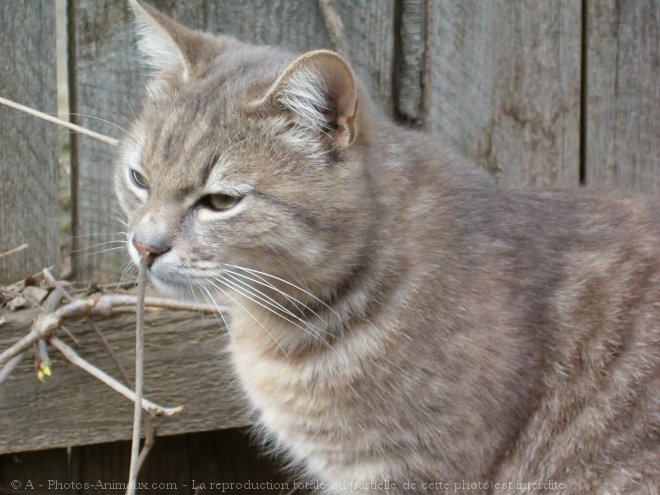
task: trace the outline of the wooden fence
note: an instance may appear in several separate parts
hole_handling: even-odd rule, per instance
[[[399,121],[421,126],[481,166],[507,186],[541,187],[609,184],[655,194],[660,191],[660,48],[660,2],[656,0],[436,0],[339,0],[336,5],[345,25],[352,61],[378,101]],[[30,249],[0,259],[0,281],[8,281],[57,262],[59,245],[56,143],[57,128],[0,107],[1,183],[0,253],[27,242]],[[92,117],[73,115],[72,121],[119,138],[122,132],[97,117],[125,127],[139,106],[145,81],[135,48],[135,34],[126,2],[117,0],[71,0],[68,6],[70,111]],[[200,29],[231,34],[252,42],[284,45],[300,51],[332,46],[316,0],[185,1],[153,0],[153,4],[184,23]],[[113,148],[85,137],[71,136],[71,214],[74,237],[73,267],[77,278],[117,278],[124,253],[95,256],[89,246],[112,239],[121,226],[113,217],[118,209],[112,190]],[[56,111],[54,33],[54,10],[52,0],[28,0],[0,4],[1,95],[52,113]]]
[[[507,187],[586,186],[612,185],[652,194],[660,193],[660,0],[335,0],[347,35],[351,61],[378,101],[401,124],[420,127],[481,166]],[[25,243],[29,248],[0,258],[0,283],[17,280],[46,266],[60,265],[60,216],[70,219],[73,237],[72,269],[77,280],[116,281],[127,256],[121,250],[95,256],[93,245],[113,239],[122,228],[111,182],[115,148],[79,135],[70,134],[70,206],[62,210],[58,193],[58,128],[0,106],[0,254]],[[145,80],[138,58],[131,14],[124,0],[67,0],[68,86],[72,121],[117,138],[139,107]],[[0,387],[0,412],[13,428],[25,428],[21,434],[0,432],[0,453],[130,438],[130,408],[118,398],[96,391],[99,385],[62,365],[60,384],[42,385],[18,375]],[[161,364],[147,376],[147,389],[166,402],[199,399],[199,408],[165,432],[201,431],[245,423],[225,401],[227,385],[218,373],[207,343],[218,338],[214,320],[190,320],[182,326],[192,333],[181,339],[181,323],[163,324],[164,316],[154,315],[151,345]],[[191,27],[234,35],[246,41],[283,45],[299,51],[332,46],[318,2],[314,0],[150,0],[153,5]],[[46,112],[56,112],[54,3],[50,0],[0,1],[0,95]],[[127,322],[118,321],[113,339],[126,356],[130,356],[131,328]],[[58,414],[45,416],[31,407],[41,401],[57,405]],[[210,361],[206,368],[193,367],[189,357],[196,354],[197,362]],[[0,349],[8,343],[0,327]],[[166,392],[157,385],[171,378]],[[103,400],[103,411],[92,406]],[[79,407],[90,408],[81,416]]]

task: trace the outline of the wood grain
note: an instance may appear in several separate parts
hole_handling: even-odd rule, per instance
[[[72,106],[76,112],[102,118],[125,128],[139,107],[145,81],[135,45],[135,34],[127,3],[108,0],[72,0],[70,19],[72,30],[71,48],[74,92]],[[150,3],[181,22],[195,28],[234,35],[245,41],[281,45],[299,51],[321,48],[333,48],[316,1],[254,0],[239,2],[216,2],[209,0],[182,2],[159,0]],[[121,249],[95,254],[120,244],[91,247],[98,243],[121,239],[116,233],[124,229],[114,217],[120,215],[112,188],[113,162],[116,149],[80,136],[74,150],[77,181],[75,197],[74,250],[80,250],[73,259],[74,270],[79,278],[95,277],[107,280],[118,280],[126,256]],[[336,3],[344,24],[352,60],[358,74],[362,76],[379,102],[391,109],[393,35],[392,28],[394,1],[343,0]],[[89,117],[78,117],[80,124],[116,137],[121,137],[122,130]]]
[[[395,67],[396,75],[393,81],[396,93],[397,117],[401,120],[416,125],[421,125],[424,117],[424,97],[427,57],[427,31],[428,25],[426,0],[403,0],[397,13],[397,35]]]
[[[660,0],[617,1],[609,0],[589,0],[587,4],[586,61],[587,66],[586,97],[586,181],[589,186],[606,184],[656,195],[660,193]]]
[[[463,1],[437,0],[430,3],[429,64],[431,83],[428,96],[427,121],[428,129],[465,157],[477,163],[506,186],[526,186],[579,185],[580,69],[580,40],[581,18],[580,3],[572,0],[524,1],[497,0],[493,1],[467,0]]]
[[[151,310],[147,312],[145,338],[145,397],[165,406],[185,405],[185,415],[175,418],[154,418],[158,433],[163,435],[244,426],[251,422],[237,384],[233,379],[228,354],[224,351],[227,341],[226,334],[214,316],[201,316],[197,313]],[[0,430],[0,453],[80,445],[131,439],[133,404],[67,361],[55,350],[51,349],[53,377],[43,384],[36,380],[31,357],[24,360],[0,388],[0,418],[12,428]],[[128,370],[133,370],[134,348],[134,314],[97,322]],[[113,365],[90,328],[81,323],[67,325],[67,329],[77,338],[81,346],[74,346],[80,355],[113,376],[119,378]],[[2,315],[7,321],[0,329],[0,349],[4,349],[26,332],[34,314],[34,310],[16,312],[4,311]],[[64,334],[60,334],[67,342],[72,343]]]
[[[222,493],[221,488],[211,489],[211,483],[252,483],[251,488],[242,490],[226,488],[225,493],[243,493],[276,495],[285,493],[292,487],[291,478],[287,479],[273,458],[264,454],[245,429],[231,429],[219,431],[198,433],[157,438],[156,443],[140,472],[139,482],[147,484],[150,489],[137,492],[188,495]],[[130,445],[126,442],[115,442],[104,444],[15,454],[0,456],[0,495],[15,495],[19,493],[73,495],[124,494],[120,484],[126,481]],[[34,491],[18,492],[10,487],[13,480],[21,480],[24,486],[29,479],[35,487]]]
[[[0,258],[0,284],[15,281],[48,266],[56,264],[59,256],[59,210],[57,168],[57,128],[17,111],[0,106],[0,255],[27,242],[29,248]],[[56,114],[56,92],[54,34],[55,24],[53,3],[49,0],[33,0],[18,7],[12,2],[0,2],[0,96],[45,112]]]

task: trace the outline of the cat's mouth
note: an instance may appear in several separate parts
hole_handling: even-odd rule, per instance
[[[188,286],[186,282],[187,277],[178,271],[171,268],[168,257],[171,257],[171,249],[154,256],[150,255],[152,259],[148,259],[148,272],[149,278],[158,291],[171,296],[181,296],[184,292],[184,286]],[[132,241],[128,247],[129,254],[134,264],[139,267],[140,258],[140,254]]]

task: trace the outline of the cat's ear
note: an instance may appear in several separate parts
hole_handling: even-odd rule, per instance
[[[138,47],[145,57],[146,63],[157,71],[158,75],[164,79],[177,79],[185,81],[189,78],[193,61],[190,46],[194,44],[198,34],[177,22],[150,6],[137,0],[129,0],[129,4],[135,15],[138,29]]]
[[[308,125],[321,130],[333,141],[333,145],[338,148],[346,148],[352,144],[357,134],[358,89],[352,69],[337,53],[325,50],[316,50],[305,54],[294,60],[278,78],[263,97],[252,103],[251,108],[256,109],[274,105],[292,112],[296,118]]]

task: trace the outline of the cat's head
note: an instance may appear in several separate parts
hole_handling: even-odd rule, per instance
[[[349,65],[333,51],[314,51],[298,56],[281,49],[246,44],[227,36],[214,36],[188,29],[150,7],[131,0],[140,32],[139,47],[154,70],[144,106],[122,145],[115,183],[120,203],[129,219],[130,254],[136,262],[141,251],[149,252],[150,277],[162,291],[175,292],[190,285],[220,286],[220,279],[240,266],[286,279],[304,279],[308,289],[330,288],[340,280],[363,249],[370,208],[369,182],[364,164],[370,145],[367,113],[370,106]]]

